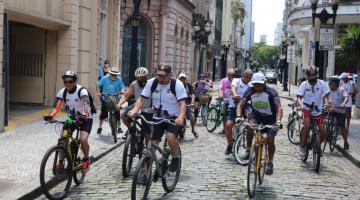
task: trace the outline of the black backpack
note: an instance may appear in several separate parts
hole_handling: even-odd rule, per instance
[[[87,90],[89,97],[89,101],[91,110],[91,114],[96,114],[97,112],[96,108],[94,104],[93,99],[90,93],[85,87],[81,87],[78,92],[78,96],[80,100],[81,96],[80,98],[81,91],[84,89]],[[64,90],[63,96],[63,100],[66,104],[66,98],[67,92],[68,91]]]
[[[176,97],[176,83],[177,79],[173,78],[171,78],[170,86],[170,90],[172,94]],[[158,78],[155,78],[151,86],[151,95],[154,92],[157,87],[157,86],[159,82]]]

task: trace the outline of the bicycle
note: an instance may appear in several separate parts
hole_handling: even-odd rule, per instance
[[[41,188],[43,192],[48,199],[55,200],[61,199],[65,198],[70,189],[71,183],[73,178],[76,185],[82,184],[85,178],[85,173],[82,172],[83,168],[82,163],[84,156],[81,150],[79,151],[81,145],[79,138],[80,129],[79,131],[80,123],[75,117],[69,115],[65,121],[54,120],[47,123],[54,123],[62,125],[62,129],[60,137],[57,144],[49,149],[45,154],[42,160],[40,168],[40,180]],[[76,129],[76,135],[74,139],[73,133]],[[49,180],[46,180],[48,176]],[[64,183],[64,186],[61,184]],[[59,188],[57,189],[57,185]]]
[[[237,163],[244,166],[248,164],[248,160],[245,160],[241,158],[241,155],[243,155],[247,149],[247,141],[246,143],[247,130],[242,121],[241,123],[237,124],[235,124],[232,130],[233,136],[233,155]]]
[[[292,112],[289,114],[288,121],[287,130],[288,138],[291,143],[296,145],[300,144],[300,133],[303,126],[302,119],[301,110],[299,106],[297,106],[297,103],[292,103],[294,104],[288,104],[288,106],[292,108]]]
[[[301,159],[305,164],[309,155],[309,151],[312,150],[313,152],[313,165],[315,172],[319,173],[320,165],[321,150],[320,139],[320,132],[317,125],[315,117],[314,117],[310,115],[310,131],[308,135],[307,142],[305,148],[305,157],[304,155]],[[314,106],[314,102],[310,107],[309,110],[311,114],[312,111]],[[301,134],[303,133],[303,129],[305,128],[302,128]]]
[[[139,159],[140,160],[142,156],[142,153],[144,149],[144,137],[143,133],[141,129],[141,124],[136,118],[135,120],[131,120],[129,127],[126,133],[126,137],[125,142],[123,154],[122,171],[123,177],[126,178],[130,175],[132,168],[133,159],[138,155]]]
[[[105,104],[107,109],[109,113],[109,124],[111,129],[111,133],[114,139],[114,143],[117,143],[117,136],[118,122],[116,114],[117,108],[116,110],[116,105],[119,101],[120,99],[120,95],[114,94],[110,94],[106,95],[103,95],[105,99]]]
[[[326,115],[325,120],[326,134],[326,138],[324,142],[323,151],[324,153],[325,151],[326,145],[328,142],[330,150],[332,152],[333,152],[335,148],[339,135],[339,127],[338,127],[336,119],[333,113],[331,112],[325,113]]]
[[[176,172],[172,172],[168,171],[171,160],[170,158],[170,149],[167,144],[166,138],[162,148],[158,145],[151,139],[148,143],[138,164],[135,171],[133,178],[131,193],[131,199],[135,200],[140,197],[140,199],[147,199],[152,181],[157,182],[158,178],[162,178],[162,186],[166,192],[172,192],[175,188],[177,184],[180,175],[181,167],[181,152],[180,150],[179,162],[179,166]],[[154,129],[154,125],[158,125],[164,123],[175,124],[168,119],[163,119],[157,122],[148,121],[141,113],[135,116],[142,119],[146,123],[150,125],[151,132],[150,133],[150,138],[152,138],[153,133]],[[152,166],[155,161],[155,173],[153,177],[152,172]],[[157,158],[156,151],[158,151],[161,155],[160,159]],[[139,192],[139,195],[136,193]]]
[[[244,122],[243,125],[247,128],[252,128],[255,132],[255,137],[252,143],[248,164],[247,181],[247,188],[249,197],[252,198],[255,196],[255,192],[257,181],[258,180],[260,186],[264,180],[265,168],[267,163],[269,159],[268,148],[267,137],[267,133],[261,133],[261,131],[267,128],[275,128],[271,125],[262,125],[257,124],[251,125],[250,123]],[[280,125],[280,129],[283,127]],[[253,177],[251,176],[253,173]]]
[[[212,132],[218,127],[221,125],[223,118],[223,112],[225,111],[222,111],[222,99],[220,98],[216,98],[216,102],[215,104],[211,104],[208,112],[207,121],[206,127],[208,132]]]

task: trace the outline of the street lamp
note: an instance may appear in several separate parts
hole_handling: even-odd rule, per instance
[[[340,0],[331,0],[332,6],[333,14],[328,13],[326,9],[324,7],[323,9],[320,13],[316,13],[316,11],[319,0],[311,0],[312,16],[312,24],[313,28],[315,24],[315,19],[318,18],[319,18],[322,24],[326,24],[329,19],[332,18],[333,18],[333,24],[335,24],[338,7]]]
[[[223,64],[222,62],[221,78],[225,77],[226,76],[227,64],[227,60],[228,52],[230,48],[230,44],[228,43],[224,43],[226,44],[221,45],[222,53],[222,60]]]

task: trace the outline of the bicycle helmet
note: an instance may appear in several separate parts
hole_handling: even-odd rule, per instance
[[[148,76],[149,72],[147,68],[143,67],[140,67],[136,69],[135,73],[135,77],[139,77]]]
[[[73,71],[65,71],[62,76],[62,80],[63,79],[66,77],[70,77],[74,79],[75,80],[78,78],[77,73]]]
[[[319,70],[316,66],[312,65],[309,65],[305,70],[306,74],[310,76],[314,75],[318,75]]]
[[[329,84],[334,83],[337,85],[339,85],[340,81],[340,80],[337,76],[333,76],[328,79]]]

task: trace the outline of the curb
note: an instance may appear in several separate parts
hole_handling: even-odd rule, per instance
[[[360,160],[358,160],[352,156],[349,152],[344,150],[343,148],[338,145],[336,145],[335,148],[340,152],[348,159],[356,166],[360,168]]]
[[[282,98],[292,101],[294,101],[294,98],[293,97],[283,96],[280,95],[280,98]]]
[[[22,200],[33,199],[40,197],[43,193],[39,184],[39,182],[36,178],[36,181],[33,181],[27,184],[22,187],[9,192],[3,196],[0,197],[0,199],[18,199]],[[105,151],[101,153],[95,157],[91,157],[90,160],[92,160],[92,164],[96,162],[108,154],[121,146],[126,141],[121,141],[121,142],[117,144]],[[24,191],[20,191],[23,189],[24,190],[31,190],[31,191],[24,194],[23,195]],[[30,187],[32,187],[35,185],[39,185],[34,189],[30,189]]]

